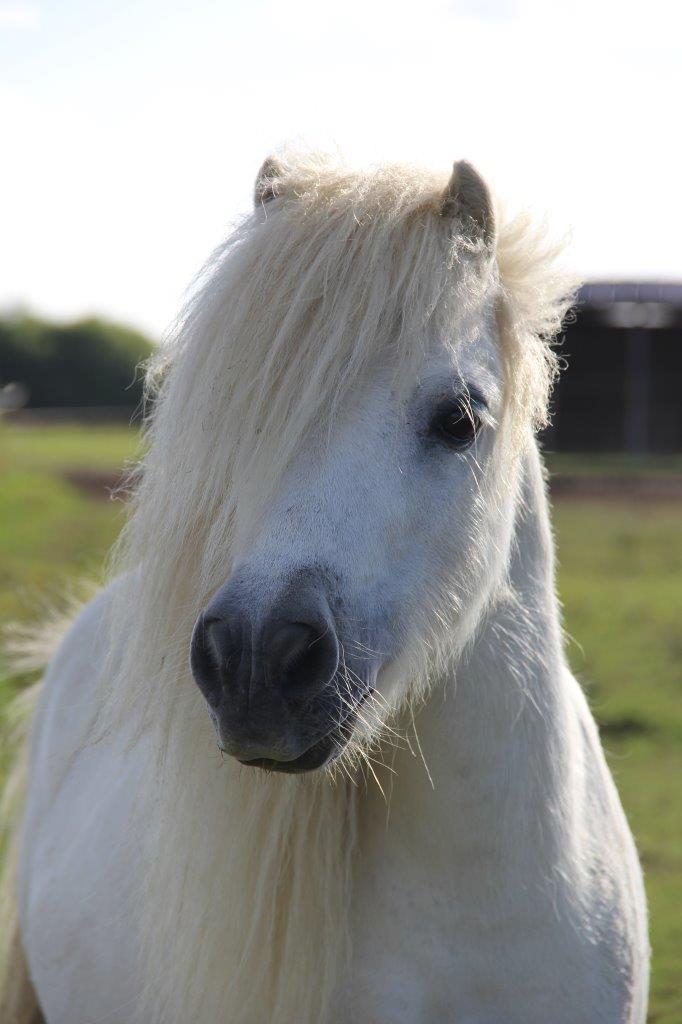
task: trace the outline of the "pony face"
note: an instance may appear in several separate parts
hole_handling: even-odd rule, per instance
[[[490,304],[460,324],[458,339],[432,336],[413,380],[398,389],[382,361],[353,393],[330,431],[314,429],[286,472],[266,513],[236,561],[233,572],[196,620],[191,647],[191,667],[217,729],[220,747],[245,764],[285,772],[308,772],[372,743],[394,711],[421,694],[442,663],[456,656],[470,636],[508,547],[501,506],[484,496],[495,459],[498,423],[502,414],[502,375]]]
[[[121,604],[130,642],[119,675],[132,702],[137,665],[154,663],[153,681],[145,677],[145,694],[164,687],[172,716],[182,714],[188,657],[224,750],[246,764],[288,772],[310,771],[365,749],[408,701],[419,699],[465,647],[508,563],[520,450],[544,417],[554,361],[545,339],[557,331],[568,302],[564,281],[524,219],[498,226],[488,188],[469,164],[456,163],[450,180],[412,168],[389,166],[357,173],[314,156],[286,166],[268,161],[258,178],[255,210],[213,256],[151,378],[158,388],[145,461],[124,546],[126,565],[136,571],[136,609],[145,611],[132,623]]]

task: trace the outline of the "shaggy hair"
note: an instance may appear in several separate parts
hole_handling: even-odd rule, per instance
[[[9,766],[3,782],[0,804],[0,1020],[20,1024],[40,1024],[42,1018],[32,986],[21,939],[17,903],[17,883],[21,846],[21,825],[23,818],[29,771],[29,751],[28,734],[40,691],[40,683],[36,683],[18,694],[8,705],[0,731],[0,748],[5,762]],[[45,667],[41,652],[48,653],[56,644],[47,647],[44,633],[40,638],[36,635],[26,646],[26,658],[19,657],[17,664],[23,669],[31,670],[35,665]]]
[[[524,219],[500,224],[493,258],[440,212],[446,177],[394,165],[362,173],[341,168],[314,155],[286,160],[268,203],[255,210],[212,256],[171,338],[149,370],[149,389],[153,408],[146,435],[148,447],[135,482],[131,516],[114,556],[113,571],[121,578],[112,615],[105,704],[97,728],[99,733],[128,723],[155,748],[157,776],[141,795],[137,827],[150,845],[150,875],[144,896],[141,1023],[226,1020],[230,1024],[320,1024],[327,1018],[348,953],[347,933],[357,793],[346,778],[265,776],[219,760],[208,716],[188,670],[188,647],[195,616],[230,573],[235,557],[245,550],[287,466],[312,426],[331,430],[338,409],[378,362],[392,367],[398,387],[414,381],[432,324],[447,338],[461,319],[495,297],[505,378],[504,428],[507,441],[520,451],[531,425],[544,424],[556,359],[547,343],[559,329],[570,295],[566,279],[555,271],[541,238]]]

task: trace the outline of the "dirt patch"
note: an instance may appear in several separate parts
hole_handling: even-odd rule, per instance
[[[682,501],[682,476],[649,477],[623,476],[579,476],[559,475],[551,478],[550,483],[551,496],[556,501],[570,500],[575,501],[591,500],[614,501],[631,501],[649,503]]]
[[[599,501],[656,503],[682,501],[682,476],[659,477],[575,476],[562,475],[551,477],[550,490],[553,501]],[[121,485],[123,479],[119,473],[89,469],[73,469],[64,471],[62,475],[67,481],[89,497],[96,500],[108,500]]]
[[[95,500],[110,500],[114,492],[121,486],[123,478],[120,474],[107,471],[101,471],[89,469],[73,469],[64,471],[61,475],[66,481],[88,497]]]
[[[625,737],[652,734],[656,731],[656,726],[653,724],[633,715],[624,714],[618,717],[606,719],[598,719],[598,723],[600,734],[604,737]]]

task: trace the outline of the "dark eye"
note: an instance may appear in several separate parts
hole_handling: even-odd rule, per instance
[[[465,449],[474,441],[481,424],[475,409],[467,399],[462,398],[439,409],[432,420],[429,429],[429,434],[438,439],[452,448],[459,450]]]

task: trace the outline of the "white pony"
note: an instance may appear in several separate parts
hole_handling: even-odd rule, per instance
[[[310,156],[266,161],[256,183],[256,209],[213,258],[176,331],[150,374],[156,390],[147,447],[111,584],[83,609],[51,659],[38,698],[15,836],[16,884],[6,879],[4,1024],[322,1024],[642,1024],[646,1014],[648,954],[645,902],[636,852],[582,692],[567,668],[554,583],[553,550],[542,469],[533,431],[544,419],[555,364],[550,345],[571,298],[540,237],[525,220],[501,223],[487,188],[472,166],[459,162],[449,180],[400,166],[354,173]]]

